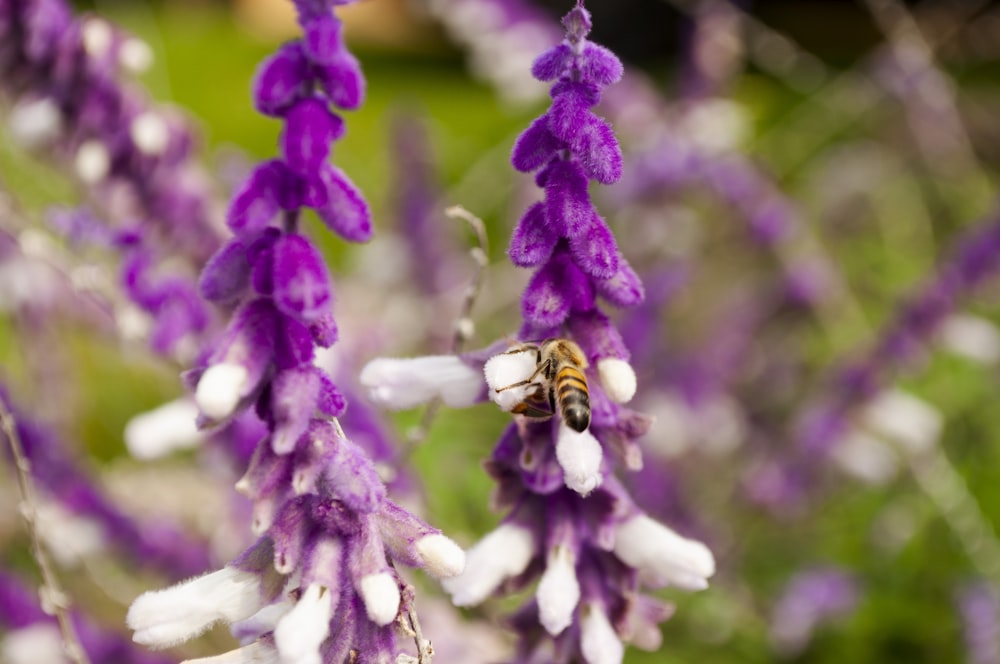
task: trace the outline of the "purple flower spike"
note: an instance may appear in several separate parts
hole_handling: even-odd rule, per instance
[[[285,126],[281,138],[282,152],[289,167],[299,175],[307,177],[319,170],[329,156],[331,143],[339,139],[344,133],[344,123],[340,117],[330,112],[325,103],[315,98],[301,100],[295,104],[285,116]]]
[[[348,241],[357,242],[366,242],[371,238],[372,232],[371,214],[367,204],[359,190],[341,170],[325,164],[320,173],[321,190],[324,198],[323,203],[315,208],[317,213],[329,228]]]
[[[576,162],[558,161],[550,169],[545,187],[546,193],[546,217],[551,227],[566,238],[581,232],[588,228],[595,213],[587,189],[587,176]]]
[[[305,96],[309,81],[309,66],[300,42],[290,42],[264,61],[259,68],[254,81],[253,97],[255,108],[263,114],[276,117],[282,116],[296,101]]]
[[[273,248],[274,286],[274,300],[277,307],[284,313],[306,321],[316,320],[324,313],[332,300],[330,280],[322,256],[304,236],[288,233],[278,239]]]

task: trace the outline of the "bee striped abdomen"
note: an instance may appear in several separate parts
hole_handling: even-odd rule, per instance
[[[555,384],[560,411],[563,419],[569,427],[579,432],[585,431],[589,427],[590,416],[589,393],[585,376],[580,370],[573,366],[563,366],[558,371],[555,380]]]

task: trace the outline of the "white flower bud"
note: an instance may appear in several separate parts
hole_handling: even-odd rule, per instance
[[[124,435],[126,445],[132,456],[138,459],[152,459],[164,456],[174,451],[194,447],[202,441],[204,436],[196,427],[195,422],[198,412],[197,406],[188,398],[182,398],[164,404],[152,410],[135,416],[126,424]]]
[[[540,622],[551,635],[557,636],[573,622],[573,615],[580,598],[580,588],[575,569],[575,560],[571,551],[566,546],[557,546],[549,555],[548,564],[538,586],[536,594]]]
[[[41,662],[47,662],[58,663],[67,662],[61,633],[56,623],[38,622],[28,626],[6,632],[0,643],[0,661],[10,664],[37,664]]]
[[[308,586],[294,607],[278,623],[274,631],[275,644],[282,664],[321,664],[320,646],[329,633],[329,623],[332,611],[332,607],[328,590],[320,585],[313,583]]]
[[[249,377],[246,368],[239,364],[221,363],[209,367],[200,378],[195,393],[195,401],[199,408],[207,417],[217,420],[227,417],[233,413],[240,401],[246,388]]]
[[[82,40],[84,48],[87,54],[93,58],[99,59],[105,56],[111,48],[113,40],[113,33],[111,27],[106,21],[96,18],[91,17],[86,19],[83,23],[82,30]]]
[[[686,590],[702,590],[708,586],[707,579],[715,573],[715,560],[705,544],[682,537],[666,526],[641,513],[620,525],[616,531],[613,551],[621,561],[647,575],[652,583],[667,583]]]
[[[442,534],[433,534],[421,538],[416,544],[416,549],[424,564],[424,569],[429,573],[437,578],[444,578],[453,577],[461,574],[465,566],[466,555],[464,550],[449,538]]]
[[[77,150],[74,161],[74,168],[79,178],[89,184],[94,184],[104,179],[110,171],[110,155],[106,147],[100,142],[96,140],[89,140],[82,143]]]
[[[628,362],[617,358],[608,358],[598,360],[597,367],[601,383],[609,399],[616,403],[626,403],[632,399],[637,389],[637,381],[635,372]]]
[[[524,401],[537,387],[530,384],[517,387],[509,387],[530,378],[537,366],[537,353],[531,349],[522,352],[498,354],[489,359],[484,366],[484,374],[489,390],[489,396],[504,412],[509,412],[518,404]]]
[[[362,369],[359,379],[362,385],[369,390],[370,397],[377,403],[391,409],[407,409],[439,397],[448,407],[461,408],[475,404],[482,390],[482,378],[478,371],[466,364],[457,356],[429,356],[406,359],[380,358],[371,361]]]
[[[260,581],[257,575],[232,567],[225,568],[162,590],[145,592],[134,600],[127,613],[126,622],[134,632],[133,641],[150,646],[169,647],[199,635],[219,620],[230,623],[247,618],[261,609],[263,604],[259,589]]]
[[[944,321],[938,333],[938,337],[943,347],[953,353],[967,358],[985,365],[993,365],[1000,361],[1000,332],[993,323],[981,317],[969,315],[951,315]]]
[[[137,115],[131,122],[129,128],[130,137],[138,150],[145,154],[154,156],[162,154],[166,149],[169,143],[169,129],[164,119],[158,114],[152,111],[146,111]]]
[[[152,50],[146,42],[140,39],[132,37],[125,40],[121,45],[118,56],[120,64],[126,69],[134,73],[142,73],[148,70],[152,66],[154,58]]]
[[[924,400],[900,390],[888,390],[877,396],[865,409],[864,420],[873,433],[880,435],[897,443],[908,453],[921,453],[931,448],[939,439],[943,425],[943,418],[940,412]]]
[[[624,654],[624,646],[602,608],[594,602],[586,606],[581,621],[581,650],[586,664],[621,664]]]
[[[506,578],[520,574],[528,567],[535,550],[535,543],[531,532],[524,528],[507,522],[487,535],[466,552],[466,563],[463,572],[457,576],[443,580],[442,585],[451,596],[455,606],[470,606],[478,604],[485,600]]]
[[[361,579],[359,591],[365,606],[368,617],[371,621],[380,626],[385,626],[395,620],[399,610],[401,599],[397,582],[393,575],[387,571],[366,575]]]
[[[16,104],[10,113],[8,121],[10,132],[13,139],[23,146],[30,149],[46,145],[58,136],[62,128],[62,118],[59,108],[51,98],[45,97]]]
[[[601,484],[602,478],[600,470],[603,457],[603,452],[599,441],[587,430],[579,433],[560,421],[556,447],[557,460],[564,471],[564,479],[566,486],[582,495],[587,495]]]

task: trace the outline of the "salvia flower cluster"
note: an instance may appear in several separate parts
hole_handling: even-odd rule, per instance
[[[349,241],[366,241],[372,232],[370,212],[360,192],[341,171],[328,162],[332,143],[343,135],[344,121],[332,108],[353,109],[361,103],[365,84],[357,60],[346,50],[333,2],[304,0],[295,4],[305,37],[288,43],[261,65],[254,88],[254,104],[262,113],[282,119],[281,156],[258,166],[232,200],[226,221],[235,236],[208,262],[199,280],[203,296],[234,311],[223,337],[204,353],[202,366],[188,374],[203,427],[221,424],[252,407],[267,425],[269,434],[260,441],[237,488],[253,501],[253,532],[261,538],[223,569],[161,591],[143,594],[133,603],[127,618],[138,642],[161,647],[189,639],[219,620],[229,623],[244,646],[224,656],[222,661],[342,662],[347,660],[394,661],[398,653],[393,624],[412,597],[394,569],[395,562],[421,567],[438,577],[461,572],[465,554],[450,540],[390,500],[368,452],[347,438],[337,419],[345,411],[346,401],[328,374],[314,364],[316,347],[329,348],[337,339],[330,278],[318,248],[299,230],[301,209],[311,207],[328,227]]]
[[[97,17],[77,17],[63,0],[11,0],[0,4],[0,86],[16,100],[10,119],[11,135],[28,148],[46,151],[52,158],[72,165],[72,174],[85,186],[93,209],[55,215],[54,224],[72,240],[95,241],[122,254],[121,286],[132,305],[144,314],[148,328],[142,332],[156,352],[186,359],[210,326],[209,309],[197,293],[194,274],[221,242],[212,221],[209,187],[194,158],[195,138],[178,112],[152,105],[144,94],[126,81],[124,74],[148,68],[153,55],[146,44]],[[127,325],[128,317],[121,311],[119,326]]]
[[[637,384],[622,337],[598,304],[599,297],[617,306],[633,306],[643,299],[642,283],[620,253],[610,229],[593,206],[587,189],[591,180],[609,185],[622,175],[621,151],[610,125],[591,110],[599,101],[602,89],[621,78],[623,66],[610,51],[585,39],[591,28],[590,14],[579,4],[562,19],[567,38],[537,58],[531,71],[538,80],[552,83],[552,106],[517,139],[511,160],[518,171],[533,172],[545,198],[528,209],[515,228],[508,253],[515,265],[536,269],[520,301],[524,321],[517,336],[524,342],[498,354],[498,346],[460,358],[443,357],[372,361],[360,376],[377,400],[394,407],[407,407],[434,396],[453,406],[469,405],[488,394],[502,408],[520,415],[504,433],[486,466],[498,483],[498,505],[510,510],[502,523],[469,551],[465,572],[444,582],[456,605],[477,605],[491,596],[538,582],[532,599],[511,620],[519,635],[516,661],[612,663],[622,661],[625,640],[646,648],[659,647],[658,623],[670,616],[672,607],[639,592],[641,583],[695,590],[706,588],[715,560],[704,544],[685,538],[644,514],[612,471],[616,461],[635,471],[643,464],[637,441],[648,429],[649,419],[620,405],[633,397]],[[483,366],[488,389],[484,391],[478,367]]]

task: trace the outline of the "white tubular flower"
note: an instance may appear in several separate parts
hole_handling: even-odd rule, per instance
[[[465,363],[458,356],[429,356],[406,359],[380,358],[371,361],[362,370],[358,380],[368,391],[373,401],[389,409],[407,409],[439,397],[448,407],[461,408],[475,404],[482,390],[482,378],[480,373]]]
[[[556,446],[556,457],[564,472],[564,479],[566,486],[580,494],[586,496],[602,483],[602,477],[600,471],[603,455],[600,443],[588,430],[578,432],[560,422]]]
[[[130,123],[129,130],[130,136],[137,149],[144,154],[155,156],[163,154],[169,143],[169,129],[166,122],[159,114],[147,110],[137,115]]]
[[[233,413],[238,405],[246,388],[249,377],[247,369],[243,365],[227,363],[220,363],[210,367],[204,372],[199,381],[195,393],[195,402],[203,414],[215,420],[223,419]]]
[[[385,626],[395,620],[399,610],[401,599],[398,585],[393,575],[387,571],[364,576],[360,582],[359,592],[365,605],[367,615],[370,620],[380,626]]]
[[[8,124],[12,138],[21,145],[29,149],[39,147],[47,144],[58,137],[62,129],[62,118],[58,106],[50,97],[34,99],[16,104],[10,112],[8,120]]]
[[[667,583],[686,590],[701,590],[708,587],[707,579],[715,573],[715,561],[709,549],[702,543],[682,537],[666,526],[641,513],[620,525],[616,531],[613,551],[620,560],[649,577],[650,583]]]
[[[637,389],[637,380],[635,372],[627,361],[611,357],[602,359],[597,362],[597,368],[601,383],[609,399],[616,403],[626,403],[632,399]]]
[[[520,574],[526,569],[534,553],[535,543],[532,534],[525,528],[506,522],[489,534],[467,551],[465,570],[459,575],[442,581],[443,588],[452,596],[453,603],[457,606],[470,606],[478,604],[485,600],[506,578]]]
[[[581,650],[585,661],[589,664],[621,664],[624,654],[624,646],[602,608],[597,603],[589,603],[584,609],[581,621]]]
[[[198,413],[198,407],[188,398],[182,398],[164,404],[152,410],[135,416],[126,424],[124,435],[126,446],[133,457],[139,459],[152,459],[162,457],[174,451],[191,448],[200,444],[204,437],[195,424]]]
[[[262,641],[258,641],[216,656],[184,660],[180,664],[284,664],[279,658],[278,651],[269,643]]]
[[[437,578],[449,578],[461,574],[465,567],[466,561],[465,551],[452,540],[442,534],[433,534],[421,538],[416,544],[416,550],[423,562],[425,571]]]
[[[88,55],[96,59],[103,58],[110,50],[113,44],[114,36],[111,26],[105,21],[98,18],[90,17],[83,22],[82,29],[82,42],[85,50]]]
[[[932,448],[940,436],[943,425],[943,418],[940,412],[925,401],[900,390],[888,390],[879,395],[867,406],[864,416],[865,421],[873,432],[897,443],[906,453],[922,453]]]
[[[133,640],[141,644],[156,647],[169,647],[199,635],[217,621],[230,623],[244,619],[259,611],[263,605],[259,590],[260,581],[257,575],[231,567],[225,568],[162,590],[146,592],[134,600],[127,613],[126,622],[134,632]]]
[[[548,564],[538,586],[536,595],[539,611],[540,622],[549,634],[557,636],[572,623],[574,613],[580,598],[580,588],[575,569],[575,560],[571,551],[566,546],[557,546],[549,555]]]
[[[128,70],[134,73],[142,73],[148,70],[153,64],[154,56],[151,48],[147,43],[138,38],[130,37],[123,42],[120,48],[118,56],[120,64]]]
[[[292,610],[279,620],[274,631],[274,637],[281,664],[321,664],[320,646],[329,634],[329,623],[332,611],[329,590],[314,582],[308,586]]]
[[[528,379],[535,372],[537,355],[535,351],[528,350],[523,352],[498,354],[489,359],[484,366],[484,374],[489,390],[489,396],[504,412],[509,412],[518,404],[524,401],[535,388],[529,384],[508,389],[504,389]]]
[[[993,365],[1000,362],[1000,330],[991,322],[978,316],[958,314],[950,316],[943,322],[938,333],[939,341],[943,347],[953,353],[985,365]]]
[[[41,662],[48,662],[59,663],[67,661],[61,633],[56,623],[38,622],[31,625],[7,632],[0,641],[0,661],[10,664],[37,664]]]
[[[111,160],[108,150],[99,140],[89,140],[82,143],[76,153],[74,160],[74,168],[79,178],[89,184],[96,184],[105,178],[110,170]]]

